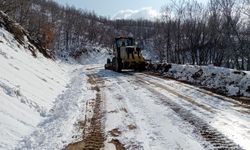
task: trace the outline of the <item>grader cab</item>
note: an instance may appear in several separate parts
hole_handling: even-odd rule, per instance
[[[113,46],[113,56],[112,60],[108,59],[107,60],[107,64],[105,64],[105,69],[108,69],[120,72],[123,70],[121,69],[132,69],[136,70],[141,71],[145,70],[145,67],[146,63],[144,57],[143,57],[141,52],[141,48],[137,47],[135,43],[135,40],[131,37],[117,37],[119,38],[115,38]]]

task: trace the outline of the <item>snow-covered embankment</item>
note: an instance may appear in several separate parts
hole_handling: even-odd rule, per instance
[[[46,117],[53,105],[56,98],[65,88],[67,81],[68,83],[67,71],[63,70],[64,67],[52,60],[44,57],[44,54],[40,53],[38,49],[31,43],[28,36],[24,32],[22,28],[18,29],[19,25],[15,23],[10,25],[17,31],[22,31],[17,33],[10,33],[9,24],[4,20],[6,16],[1,12],[2,17],[0,19],[0,96],[0,138],[0,148],[9,149],[13,149],[21,138],[30,134],[44,117]]]
[[[230,96],[241,96],[250,97],[250,73],[247,71],[242,71],[231,69],[220,67],[216,67],[211,65],[207,66],[186,65],[168,64],[152,64],[147,67],[149,71],[158,72],[162,74],[164,76],[176,79],[182,81],[190,83],[210,89],[222,94],[224,94]]]

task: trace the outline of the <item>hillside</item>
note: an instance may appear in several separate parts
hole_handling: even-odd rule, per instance
[[[86,76],[78,63],[87,64],[104,63],[109,55],[109,49],[104,49],[97,45],[87,44],[85,55],[78,55],[86,57],[75,57],[75,61],[71,58],[66,58],[62,60],[55,60],[47,49],[43,48],[30,37],[28,33],[17,23],[11,19],[5,14],[0,12],[0,97],[1,102],[0,111],[0,149],[35,149],[38,147],[44,147],[41,149],[53,149],[56,147],[59,149],[64,147],[69,143],[76,139],[71,137],[74,136],[80,139],[79,127],[75,125],[80,117],[81,118],[84,105],[80,104],[85,102],[81,97],[86,98],[91,96],[87,90],[86,81],[81,79]]]
[[[13,149],[17,143],[22,137],[30,134],[43,118],[49,114],[54,104],[56,97],[64,90],[68,80],[67,71],[59,64],[50,59],[46,58],[30,41],[27,33],[16,23],[12,21],[5,21],[10,20],[7,16],[1,17],[4,15],[1,11],[0,24],[0,65],[1,63],[0,72],[0,97],[1,101],[0,112],[0,134],[1,138],[0,143],[0,148]]]
[[[250,17],[248,9],[250,4],[248,0],[234,2],[225,0],[219,1],[207,1],[207,3],[202,3],[199,1],[190,1],[186,0],[177,2],[173,1],[163,6],[159,15],[155,21],[142,19],[136,20],[127,20],[123,19],[119,20],[113,20],[106,16],[99,15],[92,11],[82,10],[70,5],[65,6],[50,0],[38,0],[34,1],[26,0],[0,0],[3,4],[0,8],[17,21],[24,27],[39,44],[48,49],[58,58],[73,57],[78,57],[79,54],[85,54],[84,52],[89,43],[106,48],[112,48],[113,38],[119,36],[131,36],[135,37],[140,47],[144,50],[154,54],[156,61],[180,64],[205,65],[211,64],[215,66],[241,70],[250,70],[249,39]]]

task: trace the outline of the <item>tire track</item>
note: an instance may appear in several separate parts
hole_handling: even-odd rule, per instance
[[[139,84],[158,96],[160,97],[160,102],[164,105],[170,108],[181,118],[185,121],[192,125],[194,128],[194,133],[198,135],[204,139],[208,144],[204,143],[204,148],[211,146],[215,149],[239,150],[243,149],[242,148],[224,135],[214,128],[212,127],[200,118],[192,113],[188,110],[184,108],[180,105],[176,103],[149,85],[148,82],[138,78],[136,81],[139,81]],[[158,86],[158,84],[151,82],[150,83],[150,84],[163,89],[171,93],[172,94],[177,94],[176,96],[184,99],[187,97],[185,96],[181,96],[177,93],[173,93],[173,91],[168,91],[168,89],[161,87],[163,86]],[[199,106],[203,108],[205,107],[201,106]]]
[[[64,149],[67,150],[80,150],[78,149],[85,150],[98,150],[104,147],[105,136],[104,129],[103,120],[104,114],[103,105],[104,101],[102,99],[102,92],[100,87],[104,84],[104,81],[100,78],[94,75],[88,75],[89,78],[88,81],[92,86],[92,88],[91,89],[96,91],[96,95],[95,99],[88,101],[86,106],[86,110],[92,113],[92,117],[88,116],[88,112],[87,114],[86,112],[85,121],[83,125],[84,127],[83,140],[75,143],[70,144]]]
[[[200,88],[195,87],[195,91],[196,90],[207,95],[209,95],[217,98],[224,101],[229,102],[235,105],[233,106],[236,107],[241,107],[245,108],[249,110],[250,108],[250,105],[246,104],[240,100],[236,100],[232,98],[226,97],[222,95],[217,94],[208,89],[207,91],[206,88],[200,86]],[[187,83],[183,83],[182,81],[178,81],[177,79],[174,79],[163,76],[157,74],[151,73],[144,73],[146,74],[141,74],[144,76],[152,79],[157,78],[163,79],[166,80],[172,80],[177,81],[176,84],[178,84],[182,86],[184,86],[188,88],[194,88],[193,86]],[[244,112],[250,114],[250,112],[248,111],[246,111]]]
[[[147,83],[149,86],[150,84],[165,90],[174,95],[184,100],[189,102],[190,103],[211,113],[215,113],[215,112],[212,108],[200,103],[196,102],[195,100],[188,96],[180,94],[177,92],[165,86],[164,86],[161,84],[149,81],[146,81],[146,82],[142,79],[140,77],[136,77],[138,78],[137,80],[141,82]]]

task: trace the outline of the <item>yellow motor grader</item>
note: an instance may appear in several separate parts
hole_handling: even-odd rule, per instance
[[[105,69],[113,70],[117,72],[121,72],[123,68],[124,69],[132,69],[140,71],[144,71],[145,69],[146,62],[141,52],[141,48],[137,47],[135,43],[135,39],[131,37],[119,37],[115,38],[113,46],[113,56],[112,60],[108,58],[107,60],[107,64],[105,64]]]

